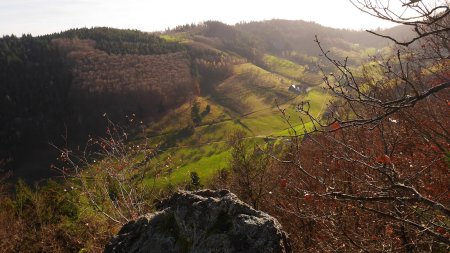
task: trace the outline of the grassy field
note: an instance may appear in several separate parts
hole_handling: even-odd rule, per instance
[[[180,32],[178,33],[168,34],[164,34],[160,35],[160,39],[161,38],[168,42],[185,42],[189,40],[188,37],[188,35],[184,32]]]
[[[281,58],[271,55],[266,54],[263,59],[265,63],[268,67],[270,71],[295,80],[301,80],[305,74],[306,66],[302,66],[286,59]]]
[[[207,184],[218,170],[227,168],[230,157],[227,141],[228,136],[237,130],[244,131],[247,136],[245,141],[250,145],[256,142],[261,142],[265,137],[276,138],[285,138],[291,133],[286,116],[297,131],[303,132],[300,116],[295,107],[302,101],[311,101],[311,112],[318,115],[322,113],[330,97],[319,87],[309,88],[307,92],[300,94],[289,91],[288,88],[299,79],[309,79],[317,83],[319,74],[306,72],[306,68],[291,61],[270,55],[266,55],[264,59],[269,67],[269,71],[250,63],[235,63],[232,76],[215,86],[215,91],[208,96],[198,97],[170,111],[163,117],[150,124],[140,136],[153,145],[159,147],[159,153],[147,166],[155,168],[165,168],[158,176],[152,175],[145,180],[146,185],[154,184],[159,188],[171,187],[190,182],[190,172],[197,172],[203,184]],[[202,114],[201,122],[193,123],[191,113],[194,103],[198,105],[200,113],[205,112],[208,106],[210,112]],[[184,41],[182,34],[175,37],[167,36],[163,38],[169,41]],[[284,118],[281,109],[285,114]]]
[[[254,65],[249,63],[236,65],[234,70],[235,74],[216,87],[216,91],[211,98],[219,104],[240,115],[248,114],[266,108],[275,106],[276,102],[281,103],[294,98],[296,94],[288,91],[288,87],[292,84],[293,80],[284,77],[267,71]]]

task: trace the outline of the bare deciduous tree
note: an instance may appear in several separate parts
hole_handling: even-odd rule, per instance
[[[298,110],[313,124],[312,131],[308,132],[309,126],[305,123],[303,133],[291,126],[293,134],[288,151],[283,157],[272,157],[280,163],[271,167],[271,178],[279,180],[278,187],[273,190],[273,196],[263,208],[277,216],[292,234],[298,248],[313,252],[444,252],[450,249],[450,178],[449,161],[450,138],[449,134],[450,120],[448,113],[450,94],[448,90],[450,83],[449,16],[448,1],[431,8],[422,1],[399,2],[403,13],[396,13],[389,1],[375,0],[353,1],[360,10],[382,19],[413,27],[416,36],[405,43],[393,37],[381,35],[394,42],[393,55],[378,55],[357,70],[349,66],[347,59],[336,59],[315,39],[324,57],[333,67],[335,71],[331,73],[323,73],[325,86],[333,96],[324,115],[320,117],[310,111],[308,101],[299,105]],[[291,119],[281,110],[288,125]]]

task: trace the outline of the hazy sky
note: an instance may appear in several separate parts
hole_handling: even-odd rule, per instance
[[[0,35],[29,33],[36,35],[62,31],[70,28],[100,26],[137,29],[145,31],[165,30],[165,28],[187,23],[196,23],[207,20],[218,20],[229,24],[233,24],[241,21],[264,20],[276,18],[284,19],[314,21],[323,25],[339,28],[349,28],[356,29],[367,28],[388,27],[393,25],[362,13],[358,10],[347,0],[219,0],[130,0],[0,0]]]

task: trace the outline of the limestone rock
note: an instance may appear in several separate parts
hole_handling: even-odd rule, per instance
[[[276,219],[262,212],[253,209],[241,201],[233,194],[225,190],[217,191],[203,190],[193,192],[183,191],[177,192],[171,197],[161,202],[157,207],[159,211],[142,217],[123,226],[118,235],[112,239],[105,249],[106,253],[114,252],[153,253],[159,252],[174,253],[186,252],[191,253],[235,253],[239,252],[284,253],[292,252],[286,234],[282,231],[281,226]]]

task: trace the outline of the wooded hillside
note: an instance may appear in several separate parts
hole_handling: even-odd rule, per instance
[[[7,36],[0,39],[0,104],[0,120],[5,123],[0,126],[0,159],[9,164],[7,168],[16,168],[18,161],[17,156],[26,157],[29,152],[37,147],[48,149],[48,142],[62,143],[62,136],[68,133],[73,137],[84,139],[89,133],[98,133],[107,123],[100,117],[106,112],[113,120],[124,121],[126,115],[137,114],[143,118],[151,118],[187,100],[197,92],[190,69],[190,64],[184,46],[177,43],[166,42],[155,35],[136,31],[104,28],[76,29],[61,33],[38,37],[34,37],[27,35],[20,38],[13,36]]]

